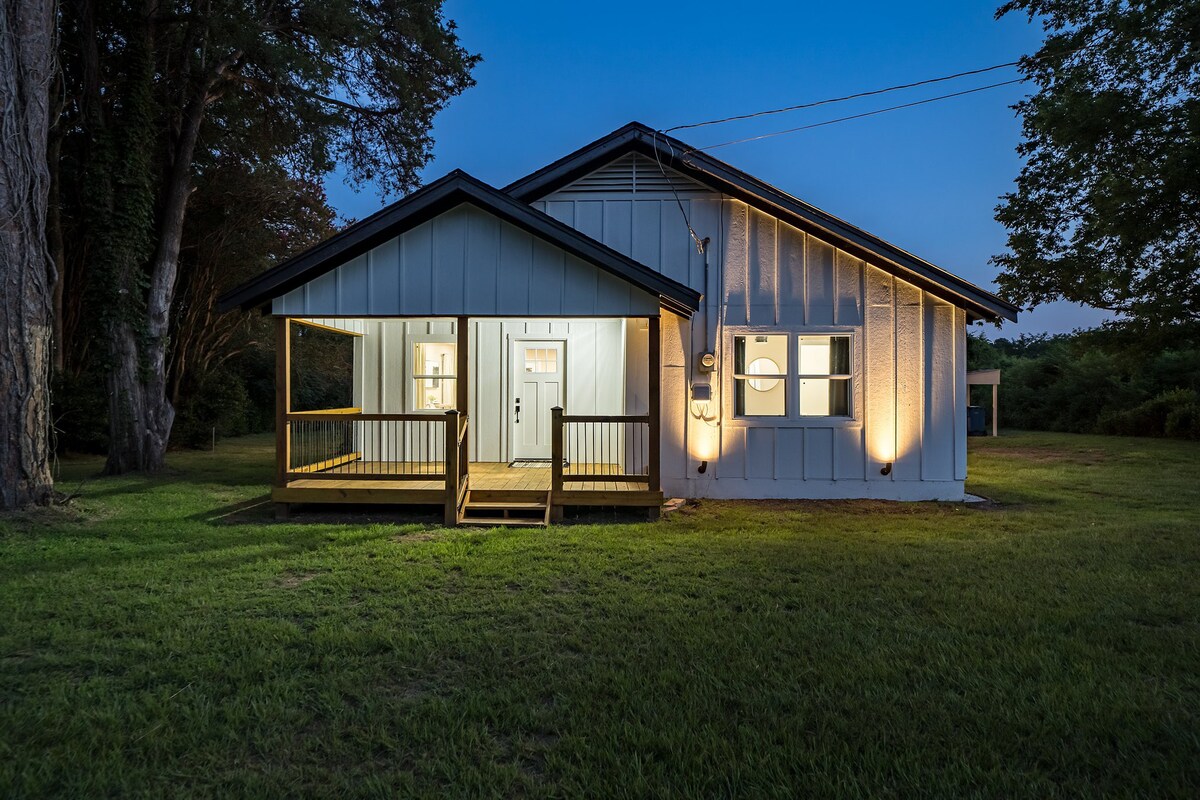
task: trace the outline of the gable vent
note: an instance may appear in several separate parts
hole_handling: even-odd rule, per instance
[[[705,191],[703,187],[670,168],[661,169],[655,161],[636,154],[628,154],[581,178],[561,191],[573,193],[615,192],[636,194],[645,193],[684,192]]]

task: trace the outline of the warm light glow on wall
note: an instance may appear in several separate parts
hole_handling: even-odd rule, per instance
[[[871,458],[878,462],[888,462],[895,461],[897,455],[895,414],[891,413],[886,415],[878,414],[869,418],[868,425],[868,447]]]
[[[869,456],[877,463],[895,462],[919,446],[919,442],[912,436],[904,437],[899,433],[896,418],[894,407],[881,414],[879,409],[868,420],[867,444]]]
[[[693,458],[697,461],[714,461],[718,454],[719,428],[700,422],[702,423],[692,425],[691,448]]]

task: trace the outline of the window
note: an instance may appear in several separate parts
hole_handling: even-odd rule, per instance
[[[434,342],[419,342],[414,344],[414,350],[412,366],[414,393],[413,410],[442,410],[454,408],[456,399],[455,379],[456,345],[452,343]]]
[[[739,335],[734,337],[734,390],[735,412],[738,416],[787,416],[788,354],[788,337],[784,335]]]
[[[558,348],[525,348],[524,355],[524,368],[526,373],[556,373],[558,369]]]
[[[824,333],[788,331],[780,333],[739,333],[732,336],[732,409],[734,418],[781,418],[802,424],[840,425],[853,420],[853,332]]]
[[[802,335],[798,337],[799,387],[799,414],[803,417],[850,417],[851,378],[850,355],[850,337],[846,335]]]

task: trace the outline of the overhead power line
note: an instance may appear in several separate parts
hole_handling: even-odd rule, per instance
[[[888,93],[956,79],[1021,65],[1024,62],[1034,62],[1068,56],[1096,45],[1097,36],[1079,45],[1059,52],[1026,56],[1021,59],[907,83],[854,93],[838,97],[822,99],[801,104],[692,123],[678,125],[658,132],[664,133],[737,121],[800,110]]]
[[[758,135],[732,140],[705,146],[689,148],[688,152],[705,151],[742,143],[750,142],[853,120],[877,115],[897,110],[914,107],[1024,82],[1024,77],[1010,80],[906,103],[824,121]]]
[[[780,108],[760,111],[693,123],[679,125],[665,129],[664,133],[725,123],[784,113],[852,100],[956,79],[989,72],[1019,65],[1019,60],[990,66],[888,87],[859,92],[839,97],[831,98]]]
[[[801,110],[884,94],[986,73],[1019,65],[1024,61],[1036,61],[1046,56],[1029,56],[1024,59],[973,69],[927,79],[779,108],[680,125],[656,131],[655,135],[664,135],[665,142],[675,156],[668,134],[675,131],[697,128]],[[1024,82],[1028,79],[1023,77],[925,99],[758,135],[736,139],[705,146],[689,148],[678,156],[686,162],[689,153],[716,149],[737,144],[755,141],[878,115],[898,110],[915,107]],[[703,251],[704,243],[692,228],[686,211],[676,191],[675,197],[691,238],[696,242],[698,250]],[[1091,47],[1093,40],[1055,55],[1063,56]],[[664,177],[669,177],[655,148],[657,165]]]

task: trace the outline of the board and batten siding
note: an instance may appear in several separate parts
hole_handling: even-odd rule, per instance
[[[675,173],[664,175],[650,160],[630,155],[532,204],[537,209],[703,294],[701,309],[691,320],[661,313],[662,480],[665,493],[684,497],[961,499],[966,471],[966,312],[822,240]],[[474,207],[466,205],[450,210],[274,301],[274,313],[310,317],[471,317],[471,458],[483,461],[508,460],[511,341],[519,335],[567,341],[568,413],[638,413],[646,410],[645,320],[630,319],[659,313],[657,298],[581,261]],[[851,333],[854,413],[849,419],[736,418],[732,411],[732,343],[737,333]],[[362,381],[355,396],[364,411],[407,411],[405,359],[416,336],[453,336],[452,320],[365,320],[359,353]],[[697,355],[709,350],[717,356],[717,370],[708,375],[697,370]],[[700,384],[711,387],[711,400],[694,402],[691,390]],[[684,219],[708,246],[701,252],[689,233]]]
[[[875,497],[897,499],[961,499],[966,471],[965,311],[776,218],[668,172],[678,196],[660,182],[637,183],[639,174],[662,177],[656,164],[642,157],[626,157],[534,203],[536,208],[704,294],[700,311],[689,321],[664,312],[662,319],[663,486],[667,494],[686,497],[779,498]],[[732,341],[737,332],[801,334],[843,332],[853,335],[853,418],[847,420],[737,419],[732,412]],[[627,413],[637,413],[646,390],[631,359],[626,394]],[[711,376],[696,370],[698,354],[714,351],[719,367]],[[704,403],[691,401],[691,386],[710,383],[713,399]],[[697,236],[710,239],[705,254],[699,252],[685,225],[684,214]],[[637,359],[637,327],[630,322],[628,358]],[[889,461],[893,467],[887,476],[880,472]]]
[[[501,462],[512,459],[510,442],[512,409],[511,364],[514,343],[522,341],[564,341],[567,383],[565,409],[572,414],[622,414],[624,405],[625,345],[625,319],[596,319],[472,319],[469,323],[469,390],[470,394],[469,453],[472,461]],[[393,320],[365,319],[361,364],[356,366],[356,404],[366,413],[408,413],[412,411],[411,360],[416,342],[456,341],[457,322],[443,319],[415,319]],[[382,450],[371,450],[369,434],[364,457],[407,457],[419,451],[441,459],[441,440],[404,441],[396,454],[385,445]]]
[[[619,317],[658,314],[658,298],[473,205],[463,204],[415,227],[274,300],[271,312],[282,315],[370,317],[405,316],[546,316]]]

